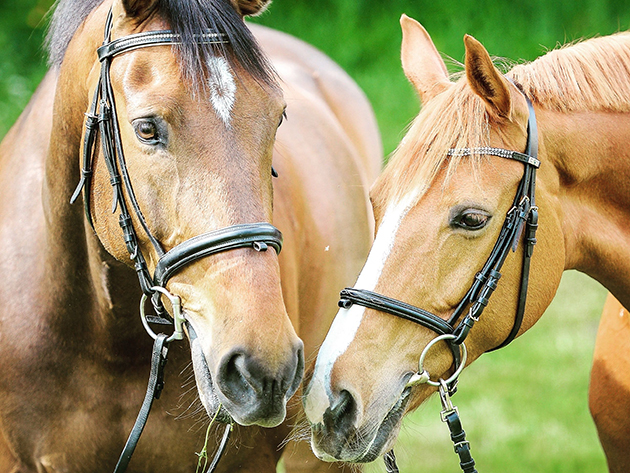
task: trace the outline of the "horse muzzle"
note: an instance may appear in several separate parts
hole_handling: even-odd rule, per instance
[[[401,422],[409,401],[411,389],[406,387],[402,394],[385,415],[377,418],[367,418],[361,422],[359,401],[348,391],[343,389],[338,395],[332,397],[331,403],[322,416],[322,422],[311,424],[311,443],[313,451],[317,457],[324,461],[340,461],[352,463],[365,463],[373,461],[390,449],[397,437]]]
[[[224,421],[232,420],[241,425],[258,425],[264,427],[275,427],[285,420],[288,400],[295,394],[302,380],[304,369],[303,343],[299,339],[295,342],[290,355],[278,368],[272,370],[267,363],[253,355],[245,348],[235,347],[220,357],[213,375],[198,337],[192,328],[190,332],[193,367],[200,399],[210,417],[214,417],[218,411],[218,419]]]

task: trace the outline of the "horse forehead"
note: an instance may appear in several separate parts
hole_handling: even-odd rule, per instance
[[[208,73],[204,83],[200,84],[202,91],[196,92],[185,85],[178,60],[169,48],[156,47],[137,50],[115,59],[122,63],[118,75],[123,84],[128,104],[133,107],[140,108],[154,106],[158,110],[167,110],[180,113],[194,104],[195,109],[201,110],[206,103],[226,127],[230,128],[235,114],[239,113],[236,107],[237,95],[242,95],[240,102],[246,104],[246,113],[251,114],[251,108],[257,108],[264,115],[272,114],[284,107],[283,95],[281,89],[272,85],[266,86],[251,78],[243,71],[234,71],[225,57],[218,55],[209,58],[206,65]]]
[[[236,98],[236,82],[233,74],[226,59],[220,56],[212,56],[208,62],[208,66],[210,73],[207,81],[209,89],[209,98],[212,105],[219,118],[223,121],[226,126],[230,125],[232,112]]]
[[[437,209],[467,202],[493,202],[506,192],[513,193],[509,184],[520,179],[523,168],[521,163],[499,157],[486,155],[473,158],[468,157],[463,159],[450,170],[444,169],[440,172],[425,194],[419,201],[418,205]]]

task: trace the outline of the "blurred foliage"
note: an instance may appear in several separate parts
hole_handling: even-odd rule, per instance
[[[45,16],[54,0],[0,0],[0,139],[5,134],[21,112],[46,71],[45,61],[42,44],[46,28]]]
[[[401,36],[399,18],[403,12],[420,21],[432,37],[438,50],[445,56],[461,63],[464,53],[463,34],[472,34],[485,45],[491,55],[518,60],[532,60],[557,45],[587,37],[610,34],[630,27],[630,8],[625,0],[530,0],[526,2],[511,0],[461,0],[449,1],[409,0],[320,0],[316,3],[291,0],[274,0],[268,10],[254,21],[288,32],[317,47],[337,61],[362,87],[370,99],[377,114],[386,152],[392,151],[402,136],[405,127],[418,111],[418,101],[403,75],[399,60]]]

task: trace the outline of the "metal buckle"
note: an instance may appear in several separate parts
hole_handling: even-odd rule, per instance
[[[452,340],[457,338],[457,336],[452,334],[444,334],[435,338],[428,343],[421,354],[419,362],[419,371],[411,377],[407,383],[406,387],[412,387],[421,384],[428,384],[434,386],[440,386],[442,381],[443,381],[447,384],[451,384],[458,378],[465,366],[467,358],[467,350],[463,341],[460,345],[462,355],[460,365],[456,369],[452,376],[446,380],[432,381],[427,370],[424,369],[424,361],[428,352],[433,345],[443,340]]]
[[[469,310],[468,317],[474,321],[477,322],[479,321],[479,316],[477,316],[473,315],[473,308],[472,306]]]
[[[446,416],[454,412],[459,416],[458,408],[452,404],[449,393],[448,382],[442,379],[438,381],[439,389],[440,398],[442,405],[443,409],[440,414],[442,422],[447,422]]]
[[[524,207],[526,204],[528,208],[531,208],[530,199],[528,195],[523,195],[520,202],[519,201],[518,207]]]
[[[459,416],[459,412],[457,406],[452,406],[452,409],[448,410],[442,410],[440,413],[440,417],[442,422],[447,423],[448,421],[446,418],[447,415],[449,415],[454,412]],[[449,399],[450,401],[450,396]]]
[[[184,337],[183,324],[185,323],[185,319],[182,315],[181,310],[181,299],[177,296],[173,295],[163,287],[157,286],[152,286],[151,290],[159,292],[167,297],[171,303],[173,312],[172,316],[174,321],[174,331],[172,335],[165,340],[169,343],[174,340],[182,340]],[[148,296],[143,293],[140,304],[140,314],[142,323],[148,333],[154,340],[157,339],[157,334],[150,328],[145,311],[145,306]]]
[[[454,444],[455,453],[459,453],[458,452],[459,447],[465,446],[466,448],[470,448],[470,442],[468,441],[461,441],[463,442],[454,443]]]

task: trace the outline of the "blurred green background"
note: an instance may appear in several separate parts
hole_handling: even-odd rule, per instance
[[[531,0],[527,2],[508,0],[415,1],[411,0],[321,0],[317,2],[275,0],[268,11],[254,21],[291,33],[314,45],[335,59],[361,86],[374,106],[382,133],[386,154],[392,152],[420,105],[401,71],[399,60],[400,38],[399,17],[403,12],[417,19],[429,30],[439,51],[453,60],[446,63],[451,67],[463,59],[463,34],[468,33],[482,41],[492,55],[519,61],[533,59],[559,44],[627,29],[630,25],[630,2],[607,0]],[[539,323],[525,335],[506,348],[483,357],[463,373],[460,392],[453,400],[458,405],[480,473],[570,473],[606,472],[605,460],[587,409],[588,378],[599,315],[605,296],[605,290],[589,278],[574,272],[568,272],[552,305]],[[25,105],[46,70],[41,45],[46,22],[44,17],[52,0],[0,0],[0,137],[4,135]],[[439,401],[433,399],[407,418],[396,449],[402,473],[458,472],[458,463],[449,440],[446,426],[439,421]],[[385,471],[378,461],[366,469],[370,473]]]

